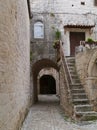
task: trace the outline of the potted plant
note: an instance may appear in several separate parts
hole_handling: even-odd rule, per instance
[[[86,42],[88,44],[93,44],[94,42],[95,41],[91,38],[88,38]]]
[[[91,48],[95,46],[95,42],[92,38],[88,38],[86,42],[85,43],[86,45],[84,46],[89,46]]]
[[[84,42],[90,46],[94,44],[95,42],[92,38],[88,38],[86,42]]]

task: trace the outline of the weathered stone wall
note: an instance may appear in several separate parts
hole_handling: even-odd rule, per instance
[[[93,50],[91,49],[89,50],[85,50],[87,51],[77,53],[76,56],[76,67],[78,68],[76,68],[82,83],[83,84],[85,84],[85,81],[88,76],[88,73],[87,73],[90,60],[93,53]]]
[[[90,49],[83,52],[79,52],[81,53],[76,54],[76,65],[78,74],[82,84],[83,84],[84,87],[91,102],[94,106],[94,109],[97,110],[97,62],[96,64],[97,56],[97,49]]]
[[[53,47],[53,40],[54,34],[52,33],[54,33],[52,28],[53,24],[52,26],[53,18],[51,21],[50,19],[51,17],[49,16],[48,18],[48,15],[34,14],[33,12],[33,19],[31,21],[31,50],[33,53],[33,62],[43,58],[49,58],[54,61],[55,59],[55,51]],[[42,39],[35,39],[34,36],[34,29],[33,31],[34,27],[34,23],[37,21],[42,21],[44,25],[44,38]]]
[[[70,92],[68,88],[66,78],[65,71],[62,63],[60,67],[59,77],[59,81],[60,87],[59,85],[60,95],[60,104],[64,110],[66,115],[69,116],[71,116],[72,118],[73,114],[73,110],[72,112],[73,108],[72,110],[73,107],[71,101],[71,97]]]
[[[0,130],[17,130],[21,123],[29,106],[30,102],[30,77],[29,52],[29,46],[30,42],[29,35],[29,16],[28,12],[27,1],[25,0],[0,0]]]
[[[50,45],[53,43],[55,30],[57,28],[60,30],[61,34],[61,38],[63,42],[64,54],[66,55],[70,55],[70,32],[85,32],[86,40],[88,37],[92,37],[95,40],[97,40],[97,6],[94,5],[94,0],[84,0],[86,1],[78,0],[69,0],[71,1],[65,0],[60,0],[62,1],[56,0],[35,0],[31,0],[31,5],[33,14],[33,18],[31,22],[31,39],[38,42],[37,43],[37,44],[41,44],[41,42],[42,42],[44,46],[50,44]],[[36,21],[42,21],[44,25],[45,31],[45,38],[42,40],[39,39],[39,40],[33,38],[33,26]],[[71,25],[95,25],[95,27],[91,29],[85,29],[87,28],[81,29],[83,28],[65,28],[64,30],[64,25],[68,25],[66,24]],[[86,3],[83,5],[80,3],[82,2]],[[36,42],[35,43],[36,45]]]

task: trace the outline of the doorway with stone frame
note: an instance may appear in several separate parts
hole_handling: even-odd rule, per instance
[[[80,41],[85,41],[85,32],[70,32],[70,55],[73,56],[75,55],[75,47],[80,45]]]

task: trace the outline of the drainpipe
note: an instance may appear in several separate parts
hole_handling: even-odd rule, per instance
[[[31,11],[30,0],[27,0],[28,9],[29,15],[30,20],[32,17],[33,17]]]

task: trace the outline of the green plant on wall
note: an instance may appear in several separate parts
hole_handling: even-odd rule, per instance
[[[55,32],[55,39],[53,45],[53,46],[55,49],[60,47],[60,42],[61,36],[61,32],[57,29]]]
[[[91,43],[95,42],[94,41],[92,38],[88,38],[86,42]]]
[[[51,18],[52,17],[55,17],[54,13],[50,13]]]
[[[55,32],[55,38],[56,40],[60,40],[61,36],[61,32],[57,29]]]

